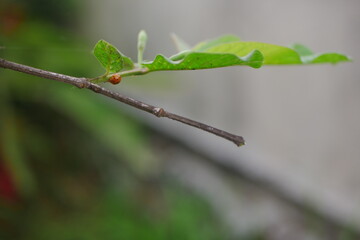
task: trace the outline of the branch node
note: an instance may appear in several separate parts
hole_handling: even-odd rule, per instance
[[[163,108],[155,107],[153,110],[153,114],[158,117],[164,117],[165,115],[165,110]]]
[[[91,90],[96,93],[100,93],[101,91],[100,87],[97,85],[93,84],[89,84],[89,86],[87,88]]]
[[[81,89],[85,88],[89,88],[90,86],[90,81],[89,83],[88,79],[84,78],[81,78],[81,82],[77,84],[77,87]]]

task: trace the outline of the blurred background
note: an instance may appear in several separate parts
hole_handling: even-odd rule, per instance
[[[53,0],[0,0],[0,57],[31,66],[78,77],[96,77],[104,72],[90,52],[97,41],[102,38],[114,45],[135,61],[137,33],[142,29],[146,29],[149,39],[144,58],[151,61],[158,52],[168,56],[176,52],[169,35],[174,32],[192,45],[204,40],[231,33],[245,40],[287,45],[297,42],[307,45],[316,52],[334,51],[350,55],[355,62],[333,65],[263,67],[258,70],[242,67],[183,72],[161,72],[139,77],[126,78],[117,86],[105,85],[116,91],[170,111],[243,136],[248,144],[240,148],[220,138],[166,119],[160,119],[104,97],[60,83],[0,69],[0,239],[60,239],[64,240],[121,239],[275,239],[360,239],[360,107],[360,69],[357,64],[360,54],[360,2],[355,0],[245,1],[185,0],[181,1]]]

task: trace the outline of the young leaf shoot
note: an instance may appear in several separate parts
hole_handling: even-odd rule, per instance
[[[147,40],[147,35],[145,31],[143,30],[141,30],[138,35],[138,65],[141,66],[142,66],[143,60],[143,54],[146,46]]]

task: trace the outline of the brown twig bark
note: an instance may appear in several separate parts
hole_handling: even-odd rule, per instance
[[[228,140],[234,143],[238,146],[244,145],[245,143],[243,138],[241,137],[205,124],[180,116],[164,110],[163,108],[157,107],[150,105],[129,97],[125,96],[102,87],[99,85],[91,82],[86,78],[81,78],[65,75],[44,70],[28,66],[5,60],[0,58],[0,67],[5,68],[40,77],[63,82],[75,86],[79,88],[85,88],[93,91],[126,104],[147,112],[152,114],[158,117],[164,117],[186,124],[211,133]]]

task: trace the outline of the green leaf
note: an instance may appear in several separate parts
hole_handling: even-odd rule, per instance
[[[305,63],[330,63],[335,64],[339,62],[346,61],[350,61],[352,60],[348,57],[344,55],[336,53],[323,53],[325,54],[321,54],[315,55],[304,60]]]
[[[241,39],[237,36],[233,35],[224,35],[214,39],[210,40],[202,42],[201,42],[195,46],[192,50],[202,52],[212,47],[222,44],[234,42],[239,42],[240,40]]]
[[[303,45],[299,44],[292,45],[292,48],[285,47],[272,44],[257,42],[234,42],[230,43],[219,44],[213,47],[206,49],[205,52],[214,53],[232,53],[238,56],[242,56],[248,52],[255,49],[260,51],[264,57],[264,65],[298,64],[328,63],[334,64],[343,61],[351,61],[349,57],[338,53],[331,53],[315,54],[309,49]]]
[[[313,55],[314,53],[307,47],[301,44],[296,43],[289,47],[295,50],[301,57]]]
[[[216,53],[194,52],[188,52],[182,60],[178,61],[174,61],[161,55],[157,55],[154,61],[146,63],[143,63],[143,66],[148,68],[150,71],[173,70],[192,70],[214,68],[224,67],[238,65],[247,65],[254,68],[260,68],[263,62],[263,56],[260,51],[254,50],[247,54],[246,56],[242,57],[237,56],[231,53]]]
[[[218,45],[213,47],[206,50],[206,52],[215,53],[232,53],[238,56],[243,56],[247,53],[256,49],[262,53],[264,57],[264,64],[272,65],[275,64],[301,64],[302,62],[299,55],[295,50],[285,47],[271,44],[256,42],[235,42],[231,43],[227,43]]]
[[[142,62],[142,53],[145,46],[146,36],[145,32],[141,31],[139,35],[139,67],[146,67],[148,71],[142,68],[137,71],[126,73],[124,76],[143,74],[154,71],[177,70],[190,70],[216,68],[239,65],[245,65],[255,68],[259,68],[263,65],[309,64],[318,63],[337,63],[343,61],[351,61],[347,56],[337,53],[331,53],[315,54],[308,48],[300,44],[295,44],[291,47],[287,47],[266,43],[241,41],[237,36],[231,35],[225,35],[214,39],[201,42],[191,49],[182,39],[173,34],[173,38],[180,52],[168,58],[160,54],[151,62]],[[123,69],[134,69],[134,65],[131,60],[123,55],[114,47],[102,39],[95,47],[94,53],[103,66],[107,69],[107,74],[118,72]],[[102,82],[104,78],[100,78]]]
[[[172,32],[171,37],[178,51],[180,52],[188,50],[191,48],[184,40],[179,37],[174,33],[173,34]]]
[[[342,54],[336,53],[332,53],[314,54],[310,49],[303,45],[299,44],[294,44],[290,47],[293,49],[299,54],[303,63],[330,63],[335,64],[342,61],[350,61],[352,60],[348,57]]]
[[[120,70],[127,70],[134,69],[134,64],[132,60],[128,57],[124,55],[122,55],[123,63],[123,68]]]
[[[127,57],[120,53],[114,46],[107,42],[103,40],[100,40],[95,46],[93,52],[95,56],[101,64],[106,70],[107,73],[115,73],[120,71],[124,69],[131,69],[135,66],[134,65],[130,58]]]

